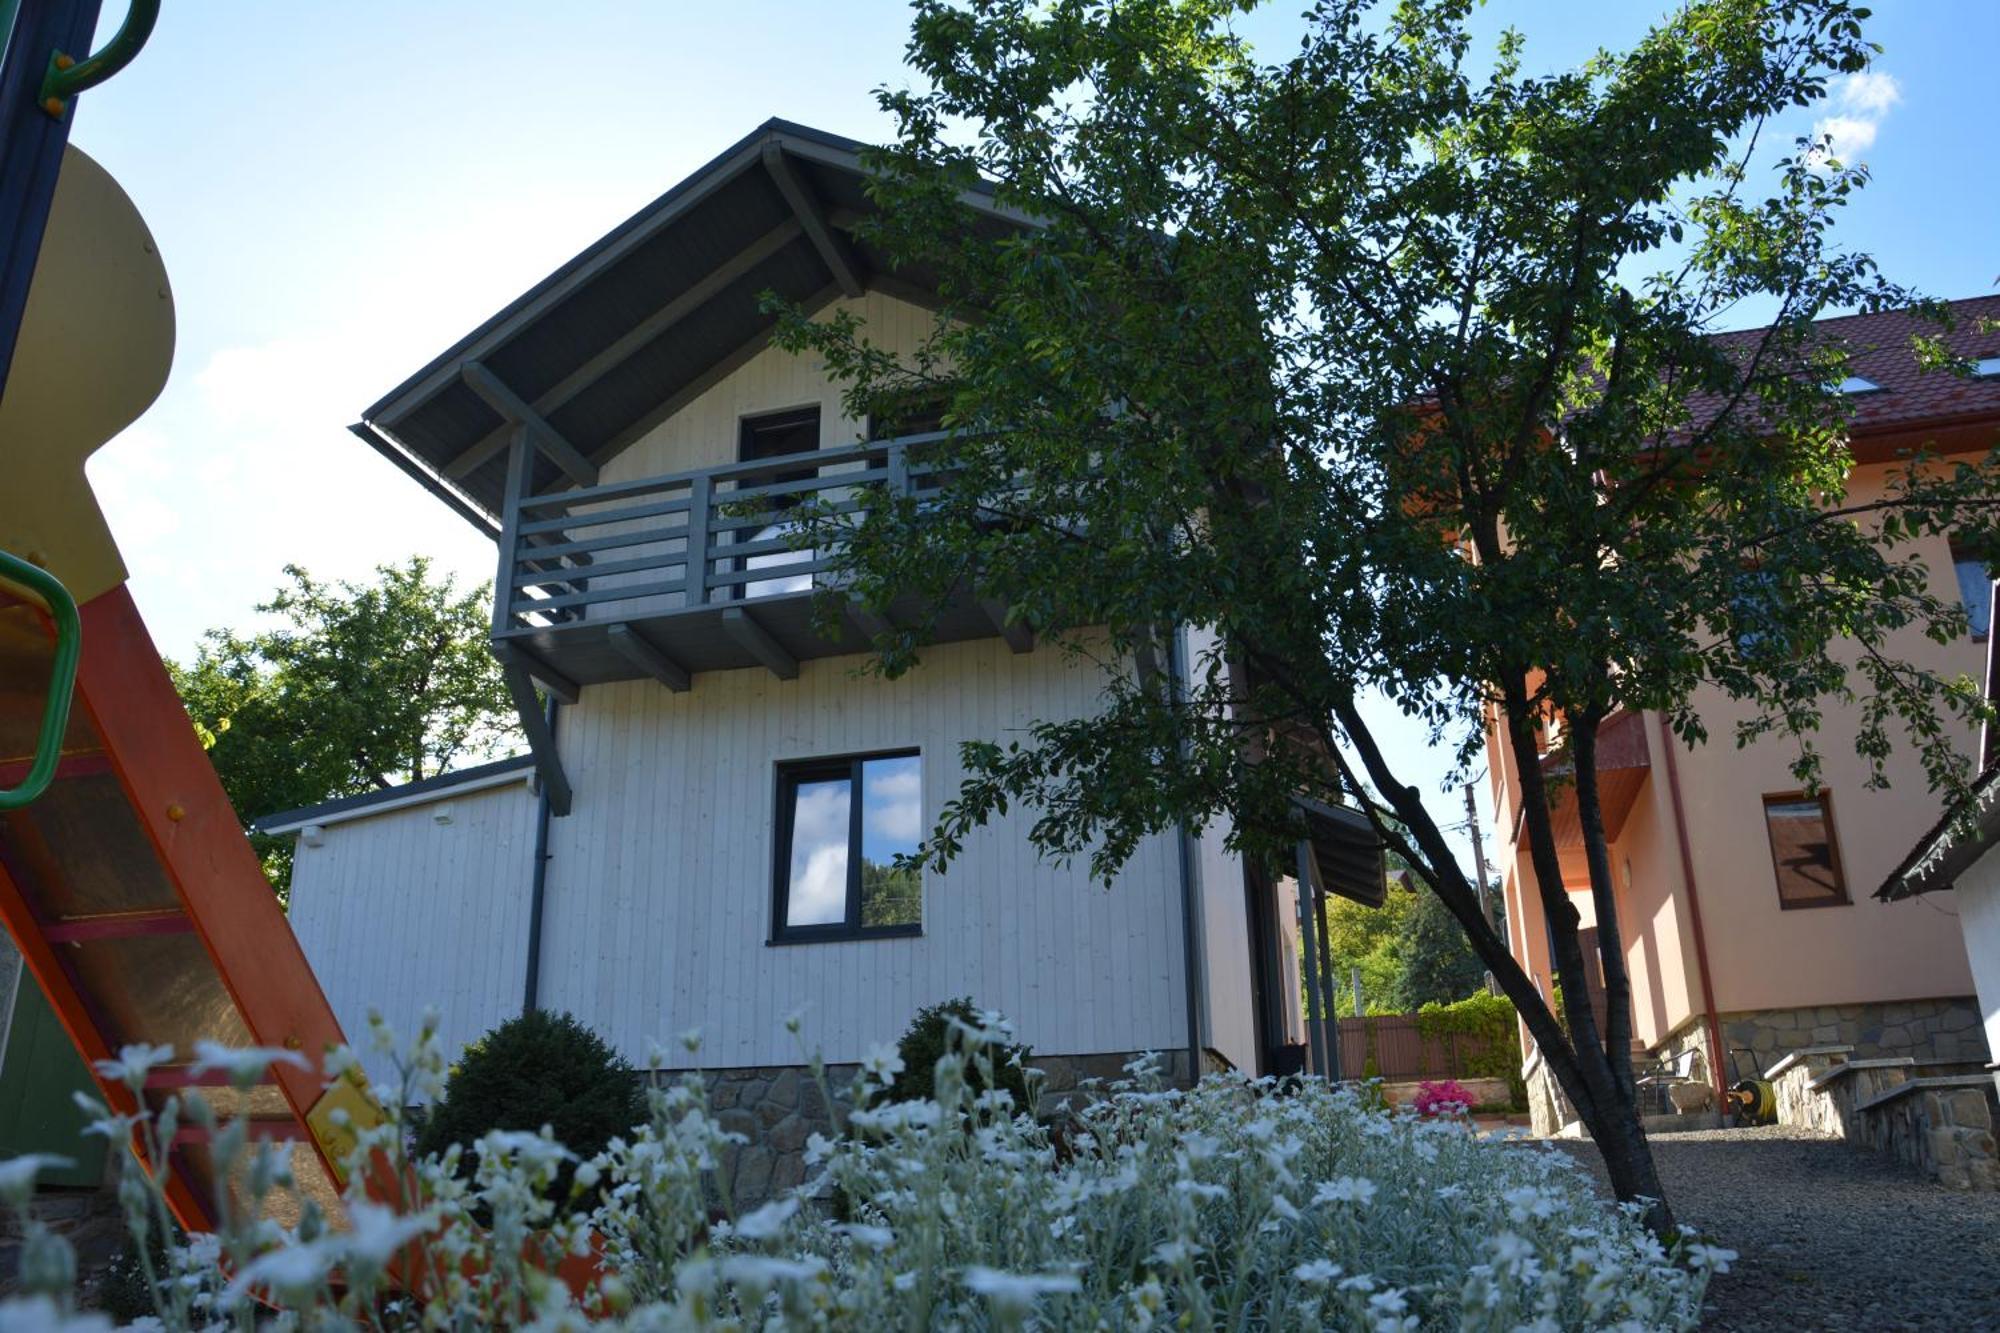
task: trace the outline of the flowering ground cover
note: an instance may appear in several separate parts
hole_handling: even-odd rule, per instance
[[[306,1328],[826,1328],[1683,1329],[1695,1325],[1708,1276],[1729,1256],[1688,1239],[1669,1251],[1628,1212],[1600,1203],[1565,1153],[1482,1141],[1459,1115],[1420,1118],[1379,1109],[1365,1088],[1210,1077],[1190,1091],[1165,1087],[1148,1060],[1074,1111],[1041,1105],[1032,1073],[1025,1108],[990,1077],[1005,1028],[990,1016],[958,1028],[927,1100],[886,1100],[901,1061],[888,1047],[873,1053],[844,1095],[843,1135],[809,1144],[815,1174],[805,1186],[741,1215],[717,1214],[715,1172],[732,1137],[712,1118],[699,1074],[653,1075],[647,1123],[574,1169],[574,1190],[602,1189],[596,1208],[562,1217],[544,1191],[571,1154],[547,1134],[494,1132],[478,1142],[469,1179],[454,1157],[409,1161],[400,1122],[362,1136],[423,1182],[425,1208],[404,1216],[351,1196],[346,1229],[331,1228],[310,1206],[294,1230],[255,1220],[268,1197],[288,1187],[281,1161],[221,1134],[217,1147],[246,1166],[224,1233],[174,1247],[159,1286],[158,1326],[179,1330],[281,1325]],[[60,1239],[31,1225],[22,1260],[24,1295],[0,1306],[0,1326],[105,1327],[104,1319],[72,1310],[73,1263]],[[428,1025],[403,1063],[404,1088],[382,1090],[389,1106],[436,1085],[444,1063]],[[131,1159],[121,1194],[135,1230],[167,1225],[158,1187]],[[580,1296],[548,1275],[563,1253],[585,1253],[599,1245],[603,1269]],[[156,1141],[174,1125],[123,1118],[96,1107],[101,1132]],[[391,1259],[421,1237],[426,1261],[412,1291],[387,1280]],[[251,1079],[279,1051],[203,1054]],[[115,1065],[136,1087],[162,1052],[134,1047]],[[8,1164],[0,1186],[22,1198],[36,1166]],[[972,1093],[968,1073],[983,1066],[985,1093]]]

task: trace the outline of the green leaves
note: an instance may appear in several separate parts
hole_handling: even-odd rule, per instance
[[[889,356],[855,320],[785,320],[778,341],[822,357],[858,405],[926,385],[950,394],[944,486],[847,517],[846,587],[877,606],[902,593],[935,612],[967,587],[1023,613],[1040,637],[1106,668],[1099,709],[967,751],[969,781],[930,845],[943,858],[1010,801],[1034,806],[1040,846],[1109,875],[1142,836],[1223,816],[1240,848],[1275,852],[1290,839],[1293,792],[1360,801],[1384,791],[1440,892],[1469,893],[1437,829],[1353,705],[1383,692],[1470,762],[1497,707],[1505,734],[1550,715],[1599,720],[1622,708],[1662,710],[1683,739],[1705,739],[1703,709],[1734,699],[1739,740],[1781,736],[1810,770],[1831,706],[1866,701],[1857,747],[1879,776],[1897,745],[1914,745],[1930,778],[1950,790],[1974,702],[1921,660],[1925,641],[1959,633],[1960,611],[1927,577],[1945,536],[1993,533],[2000,472],[1992,461],[1878,463],[1856,480],[1847,427],[1855,402],[1832,390],[1857,352],[1823,316],[1906,307],[1917,299],[1838,241],[1837,221],[1867,174],[1766,140],[1774,118],[1823,97],[1829,77],[1867,61],[1858,8],[1839,0],[1698,0],[1675,8],[1636,44],[1564,73],[1531,73],[1532,41],[1510,36],[1493,71],[1471,71],[1464,0],[1320,0],[1303,15],[1298,49],[1261,63],[1228,32],[1230,5],[1200,0],[921,0],[909,52],[920,87],[882,95],[899,135],[877,155],[868,243],[940,284],[942,311],[915,357]],[[957,201],[977,173],[1034,227],[974,226]],[[1168,626],[1194,626],[1179,684],[1139,669]],[[880,647],[882,671],[908,670],[928,631],[922,617]],[[1934,342],[1912,353],[1943,367]]]
[[[451,578],[433,578],[426,558],[414,557],[401,564],[378,567],[376,583],[327,585],[295,565],[284,569],[288,580],[258,612],[276,618],[275,627],[248,635],[212,630],[191,664],[167,666],[232,802],[245,820],[435,775],[465,760],[487,758],[514,748],[517,739],[504,685],[486,644],[491,591],[484,585],[460,593]],[[276,840],[256,840],[281,896],[288,885],[290,848]]]

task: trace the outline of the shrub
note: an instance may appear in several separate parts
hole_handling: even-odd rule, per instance
[[[425,1115],[415,1141],[419,1154],[440,1155],[453,1145],[462,1147],[462,1169],[471,1171],[475,1141],[493,1130],[533,1133],[547,1126],[557,1140],[582,1159],[602,1151],[614,1136],[629,1134],[648,1114],[638,1074],[592,1030],[568,1014],[538,1011],[507,1021],[468,1047],[447,1080],[441,1100]],[[567,1199],[575,1165],[566,1161],[555,1179],[556,1197]]]
[[[1482,991],[1452,1004],[1427,1004],[1417,1012],[1416,1019],[1420,1034],[1427,1039],[1440,1039],[1455,1035],[1469,1039],[1461,1049],[1461,1073],[1464,1077],[1505,1079],[1512,1109],[1526,1109],[1526,1088],[1519,1069],[1521,1064],[1516,1011],[1507,997]]]
[[[1060,1162],[1045,1127],[971,1087],[966,1074],[1009,1048],[1004,1033],[977,1024],[948,1038],[931,1101],[887,1101],[887,1060],[867,1064],[852,1086],[852,1139],[810,1139],[806,1153],[821,1178],[729,1221],[710,1223],[703,1191],[731,1135],[708,1113],[705,1081],[694,1072],[647,1087],[648,1122],[578,1167],[579,1180],[606,1186],[596,1208],[558,1217],[546,1191],[564,1147],[545,1134],[492,1132],[476,1142],[473,1181],[460,1186],[444,1163],[403,1154],[400,1103],[390,1100],[388,1125],[364,1131],[350,1166],[379,1151],[423,1193],[423,1211],[402,1217],[366,1201],[356,1169],[346,1202],[351,1228],[329,1231],[310,1200],[294,1233],[259,1223],[283,1177],[252,1163],[246,1192],[205,1247],[175,1250],[177,1302],[160,1313],[168,1331],[253,1325],[269,1310],[281,1326],[399,1329],[503,1326],[709,1329],[947,1327],[1366,1329],[1692,1329],[1709,1276],[1733,1257],[1680,1235],[1668,1250],[1642,1228],[1637,1210],[1603,1204],[1575,1159],[1560,1150],[1483,1141],[1462,1123],[1367,1110],[1353,1088],[1306,1078],[1282,1088],[1233,1075],[1209,1076],[1189,1092],[1167,1089],[1147,1059],[1127,1067],[1132,1077],[1080,1111]],[[42,1230],[23,1247],[24,1296],[0,1304],[0,1325],[48,1326],[69,1308],[64,1242]],[[385,1265],[416,1238],[451,1264],[451,1279],[390,1300]],[[578,1291],[541,1274],[596,1241],[604,1261]],[[139,1213],[160,1205],[163,1188],[129,1155],[121,1198]],[[135,1090],[169,1048],[129,1048],[112,1067]],[[443,1072],[428,1028],[404,1069],[404,1090]],[[108,1131],[158,1143],[161,1124],[99,1109]],[[847,1190],[857,1215],[836,1222],[812,1201],[822,1181]],[[0,1183],[24,1203],[34,1162],[0,1166]],[[231,1173],[251,1150],[222,1138],[218,1169]]]
[[[920,1009],[896,1046],[901,1066],[887,1092],[891,1100],[933,1100],[936,1094],[935,1071],[939,1059],[957,1045],[956,1032],[965,1028],[1005,1030],[1005,1020],[980,1011],[969,997],[959,997]],[[1030,1105],[1024,1070],[1032,1052],[1027,1046],[1002,1042],[989,1052],[993,1081],[1012,1096],[1015,1110],[1024,1110]],[[974,1063],[965,1073],[974,1095],[987,1090],[983,1061]]]

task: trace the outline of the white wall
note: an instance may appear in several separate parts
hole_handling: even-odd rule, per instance
[[[1966,955],[1971,967],[1989,1050],[2000,1059],[2000,849],[1990,851],[1957,879],[1955,897]],[[1894,904],[1905,910],[1924,910],[1929,904],[1928,898],[1924,902]]]
[[[428,1005],[442,1012],[441,1037],[449,1053],[522,1010],[537,799],[523,781],[327,826],[320,846],[297,846],[290,902],[289,921],[350,1043],[359,1051],[367,1045],[369,1008],[377,1007],[407,1043]],[[391,1074],[386,1059],[368,1056],[370,1076],[383,1080]],[[440,825],[433,816],[448,805],[451,822]]]
[[[831,1061],[856,1060],[872,1041],[894,1041],[919,1006],[961,994],[1006,1012],[1036,1051],[1065,1054],[1180,1048],[1186,1043],[1178,857],[1174,837],[1149,838],[1111,891],[1091,884],[1083,864],[1064,869],[1039,860],[1027,837],[1033,814],[1018,810],[971,836],[948,875],[925,877],[922,937],[769,945],[777,762],[915,746],[922,751],[923,817],[927,825],[960,787],[959,742],[1010,739],[1033,720],[1077,716],[1096,706],[1097,668],[1048,647],[1017,656],[996,639],[934,647],[921,667],[896,682],[856,673],[862,658],[808,660],[788,683],[758,669],[704,674],[682,695],[649,681],[591,688],[561,718],[561,749],[576,796],[572,815],[552,823],[543,960],[544,1003],[582,1016],[633,1058],[691,1028],[704,1033],[703,1063],[713,1067],[798,1063],[801,1052],[782,1024],[792,1010],[806,1010],[805,1035]]]

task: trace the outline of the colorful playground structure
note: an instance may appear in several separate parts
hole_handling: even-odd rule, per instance
[[[135,0],[117,36],[87,56],[100,0],[0,0],[0,517],[0,915],[69,1039],[86,1062],[115,1058],[126,1044],[171,1046],[174,1059],[150,1070],[142,1096],[153,1111],[170,1095],[208,1099],[222,1121],[244,1119],[252,1138],[286,1143],[298,1189],[339,1219],[338,1165],[373,1104],[359,1085],[322,1076],[322,1056],[345,1038],[269,887],[125,586],[126,570],[84,473],[87,458],[148,408],[165,385],[174,346],[174,308],[165,270],[141,214],[107,171],[67,142],[79,95],[129,62],[151,31],[158,0]],[[232,1182],[218,1179],[208,1132],[183,1122],[164,1161],[169,1199],[184,1226],[210,1230]],[[197,1069],[195,1046],[283,1048],[303,1056],[303,1067],[276,1064],[262,1085],[242,1091],[221,1071]],[[137,1111],[128,1088],[93,1074],[108,1105]]]

